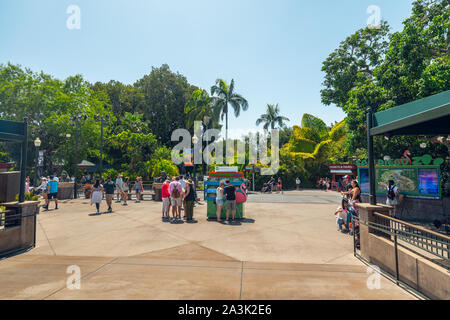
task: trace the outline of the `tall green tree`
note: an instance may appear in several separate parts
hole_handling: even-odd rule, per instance
[[[192,94],[190,99],[186,104],[184,111],[187,117],[186,121],[186,125],[187,129],[193,128],[195,121],[202,121],[203,123],[204,129],[215,128],[219,128],[219,119],[218,115],[214,111],[212,100],[210,96],[206,90],[202,89],[196,89]]]
[[[450,63],[448,38],[450,22],[448,0],[418,0],[413,2],[412,15],[403,22],[403,30],[392,34],[388,33],[389,28],[385,22],[379,29],[362,29],[346,39],[324,62],[322,69],[325,73],[324,87],[321,92],[323,104],[334,104],[342,109],[347,115],[347,135],[346,146],[347,152],[363,155],[366,151],[366,112],[368,108],[375,112],[384,110],[450,89]],[[399,156],[406,148],[410,148],[424,140],[417,137],[399,137],[390,141],[375,139],[375,150],[393,156]],[[433,144],[432,153],[436,151]]]
[[[280,109],[277,103],[276,105],[271,104],[267,104],[267,108],[266,113],[261,115],[256,121],[256,125],[258,126],[263,123],[264,124],[263,126],[264,130],[268,130],[269,127],[274,130],[277,125],[280,129],[285,127],[285,121],[290,121],[288,118],[280,115]]]
[[[241,110],[245,111],[248,110],[248,103],[246,99],[239,94],[235,92],[235,88],[234,79],[232,79],[229,86],[223,79],[217,79],[215,84],[211,88],[211,94],[213,97],[213,107],[220,116],[221,120],[225,117],[226,127],[226,135],[225,140],[228,141],[228,123],[229,105],[233,108],[235,116],[239,117]]]
[[[168,65],[164,64],[159,68],[152,68],[151,73],[138,80],[134,85],[138,92],[143,94],[144,100],[139,112],[144,115],[144,120],[149,120],[149,126],[151,131],[157,138],[162,143],[167,146],[172,146],[171,138],[172,132],[177,129],[186,127],[186,119],[184,109],[186,104],[196,87],[190,85],[184,76],[178,73],[172,72]]]

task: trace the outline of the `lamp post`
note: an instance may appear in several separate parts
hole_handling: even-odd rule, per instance
[[[102,174],[103,168],[103,129],[104,123],[105,121],[109,121],[109,115],[106,115],[106,117],[99,115],[98,114],[94,116],[94,119],[101,122],[101,136],[100,155],[100,163],[99,165],[100,179]]]
[[[77,184],[78,164],[78,152],[79,132],[79,122],[83,120],[83,122],[87,120],[87,116],[85,115],[77,115],[73,117],[73,124],[71,125],[75,125],[75,130],[76,128],[75,135],[75,146],[74,173],[74,199],[77,199]]]
[[[36,150],[36,155],[35,172],[35,177],[36,175],[35,181],[35,185],[38,186],[39,184],[39,172],[38,174],[39,166],[39,148],[41,145],[41,141],[38,136],[34,141],[34,145]]]

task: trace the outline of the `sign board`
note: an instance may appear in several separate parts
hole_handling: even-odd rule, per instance
[[[386,188],[389,180],[394,180],[395,184],[399,189],[400,193],[410,198],[429,199],[433,199],[438,200],[442,198],[441,192],[440,171],[439,166],[376,166],[375,169],[376,193],[380,195],[386,195]],[[367,195],[369,192],[369,184],[368,167],[360,167],[358,170],[358,175],[362,193]]]
[[[184,166],[189,167],[193,167],[192,156],[193,158],[193,150],[191,148],[187,148],[183,150],[183,158]]]
[[[238,167],[234,166],[216,166],[215,171],[216,172],[238,172]]]

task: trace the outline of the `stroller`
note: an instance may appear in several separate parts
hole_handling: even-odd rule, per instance
[[[272,185],[268,183],[265,183],[263,184],[262,193],[271,193],[272,191]]]

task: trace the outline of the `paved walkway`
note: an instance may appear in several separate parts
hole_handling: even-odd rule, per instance
[[[380,289],[369,290],[366,283],[369,276],[365,265],[353,257],[351,238],[336,231],[334,214],[339,196],[333,203],[331,193],[320,203],[313,203],[305,197],[304,202],[276,203],[274,194],[267,202],[250,201],[246,208],[247,222],[240,225],[226,225],[206,221],[206,206],[197,206],[194,211],[199,223],[174,225],[161,222],[160,213],[161,203],[147,201],[137,204],[131,201],[128,207],[115,205],[113,214],[89,215],[95,211],[85,199],[61,202],[59,211],[42,212],[38,217],[37,236],[37,247],[27,253],[0,261],[0,299],[409,299],[414,298],[382,276]],[[67,268],[73,265],[79,266],[81,271],[81,290],[70,290],[65,286],[68,278]],[[293,191],[284,195],[293,199],[302,196]],[[324,197],[320,191],[315,198]]]

